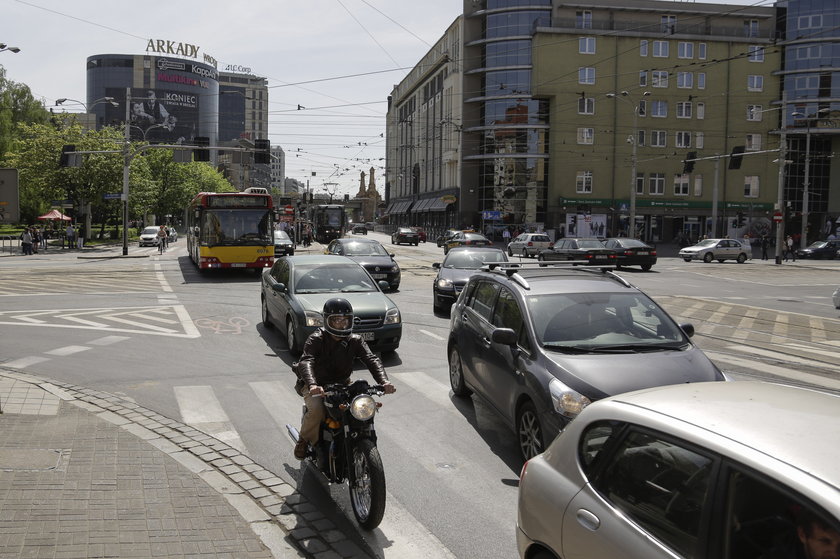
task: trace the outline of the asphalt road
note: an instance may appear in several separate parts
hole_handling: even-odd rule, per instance
[[[163,414],[184,421],[247,451],[257,462],[299,486],[324,509],[334,508],[335,517],[350,516],[345,486],[324,487],[295,460],[283,424],[299,422],[301,400],[293,392],[292,360],[281,333],[264,328],[260,320],[258,274],[239,271],[200,275],[187,258],[183,240],[159,257],[154,249],[130,248],[130,258],[101,259],[89,257],[119,255],[121,247],[105,251],[51,253],[28,257],[0,258],[0,365],[122,395]],[[517,484],[520,464],[512,433],[478,400],[457,400],[450,394],[445,347],[449,317],[432,315],[432,262],[442,261],[443,252],[432,243],[393,247],[385,235],[373,233],[396,257],[403,270],[402,288],[391,296],[401,309],[404,325],[403,342],[397,353],[384,362],[399,392],[385,398],[376,423],[389,491],[385,521],[377,531],[357,535],[380,557],[514,557]],[[759,261],[704,264],[663,257],[650,274],[631,269],[621,273],[660,302],[680,322],[692,322],[698,331],[694,341],[735,378],[765,378],[840,391],[840,313],[831,306],[830,295],[840,282],[840,262],[809,262],[778,266]],[[343,518],[341,528],[354,532],[353,521]]]

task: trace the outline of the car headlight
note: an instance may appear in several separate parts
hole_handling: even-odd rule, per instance
[[[444,290],[453,290],[454,286],[451,280],[446,278],[441,278],[437,280],[437,288]]]
[[[356,419],[362,421],[366,421],[373,417],[376,411],[376,402],[370,395],[357,395],[352,401],[350,407],[350,414]]]
[[[572,418],[576,417],[591,401],[585,396],[571,389],[557,379],[552,379],[549,384],[550,393],[555,411],[567,417]]]
[[[313,311],[305,311],[305,322],[307,327],[319,327],[323,326],[323,318],[320,312]]]
[[[400,312],[399,312],[398,308],[390,308],[386,313],[384,321],[384,324],[397,324],[401,322]]]
[[[398,272],[400,271],[399,266],[396,265],[391,268],[392,273],[393,272]]]

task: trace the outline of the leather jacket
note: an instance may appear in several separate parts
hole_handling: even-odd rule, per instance
[[[295,388],[299,391],[305,386],[320,385],[339,382],[346,382],[351,376],[355,359],[359,358],[367,367],[378,384],[383,384],[389,380],[379,357],[374,354],[358,334],[352,334],[345,338],[336,339],[321,327],[309,336],[304,346],[303,353],[299,361],[293,368],[299,378]]]

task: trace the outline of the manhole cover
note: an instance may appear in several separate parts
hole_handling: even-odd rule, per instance
[[[62,459],[65,454],[69,454],[69,450],[49,449],[0,449],[0,470],[7,471],[40,471],[57,469],[61,465]]]

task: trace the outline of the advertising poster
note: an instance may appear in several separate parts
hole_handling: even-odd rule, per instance
[[[130,109],[130,132],[132,140],[153,143],[180,144],[191,144],[198,131],[199,119],[199,95],[194,93],[173,91],[164,89],[145,89],[133,88],[131,92]],[[124,118],[124,105],[115,108],[108,105],[106,109],[106,122],[122,122]],[[114,88],[106,90],[106,95],[122,100],[125,96],[125,89]]]
[[[607,214],[566,214],[565,237],[607,237]]]

